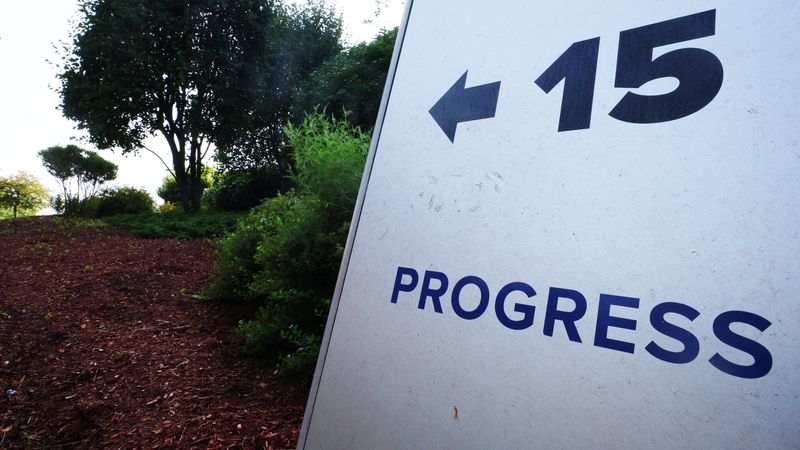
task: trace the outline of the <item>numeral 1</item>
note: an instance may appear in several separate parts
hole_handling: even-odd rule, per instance
[[[597,67],[600,37],[574,43],[534,82],[547,94],[563,79],[564,84],[558,132],[590,128],[590,124]]]

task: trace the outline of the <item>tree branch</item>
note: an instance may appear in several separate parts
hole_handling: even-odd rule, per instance
[[[201,159],[205,159],[206,156],[209,150],[211,145],[211,141],[209,139],[206,143],[206,148],[203,152],[201,158]]]
[[[155,156],[161,161],[164,166],[173,177],[174,178],[176,177],[174,172],[170,166],[165,162],[163,158],[154,151],[150,149],[146,146],[142,145],[142,148],[153,154]]]

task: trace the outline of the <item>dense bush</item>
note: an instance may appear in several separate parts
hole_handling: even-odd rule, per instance
[[[75,198],[70,198],[65,201],[62,195],[56,195],[50,199],[50,205],[58,214],[62,214],[66,217],[89,218],[96,218],[100,200],[98,196],[94,196],[81,199]]]
[[[276,196],[285,183],[281,174],[277,169],[271,168],[256,169],[224,172],[217,175],[211,187],[204,192],[204,202],[214,209],[229,211],[247,210],[260,204],[263,200]]]
[[[96,217],[106,217],[121,214],[142,214],[153,213],[155,206],[154,200],[146,190],[130,187],[117,187],[102,191],[98,198]]]
[[[368,137],[344,121],[316,115],[307,117],[300,126],[287,128],[289,143],[294,149],[296,190],[266,201],[241,221],[235,232],[222,240],[219,251],[218,274],[207,291],[208,297],[227,300],[256,302],[261,306],[257,318],[240,323],[240,332],[246,337],[246,349],[278,360],[284,374],[309,377],[313,370],[330,303],[368,149]]]
[[[170,213],[182,211],[182,208],[180,204],[167,201],[158,206],[158,212],[163,213]]]
[[[171,203],[180,206],[181,202],[180,195],[180,191],[175,177],[170,174],[163,179],[161,184],[155,193],[166,203]],[[211,186],[216,175],[216,171],[212,168],[207,166],[203,166],[201,180],[201,189],[203,192]]]

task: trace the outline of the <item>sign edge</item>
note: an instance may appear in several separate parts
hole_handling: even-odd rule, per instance
[[[403,17],[396,40],[380,106],[366,162],[346,244],[342,259],[323,337],[311,387],[297,444],[297,449],[305,449],[310,425],[319,389],[325,362],[337,313],[358,227],[360,220],[376,154],[398,66],[414,0],[407,0]]]

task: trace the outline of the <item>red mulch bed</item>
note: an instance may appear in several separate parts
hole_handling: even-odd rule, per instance
[[[241,342],[233,329],[244,312],[228,305],[193,300],[213,275],[214,245],[205,241],[151,240],[136,238],[121,230],[65,227],[51,217],[18,220],[15,232],[10,221],[0,221],[0,448],[284,448],[295,447],[308,390],[277,379],[271,370],[236,354]]]

